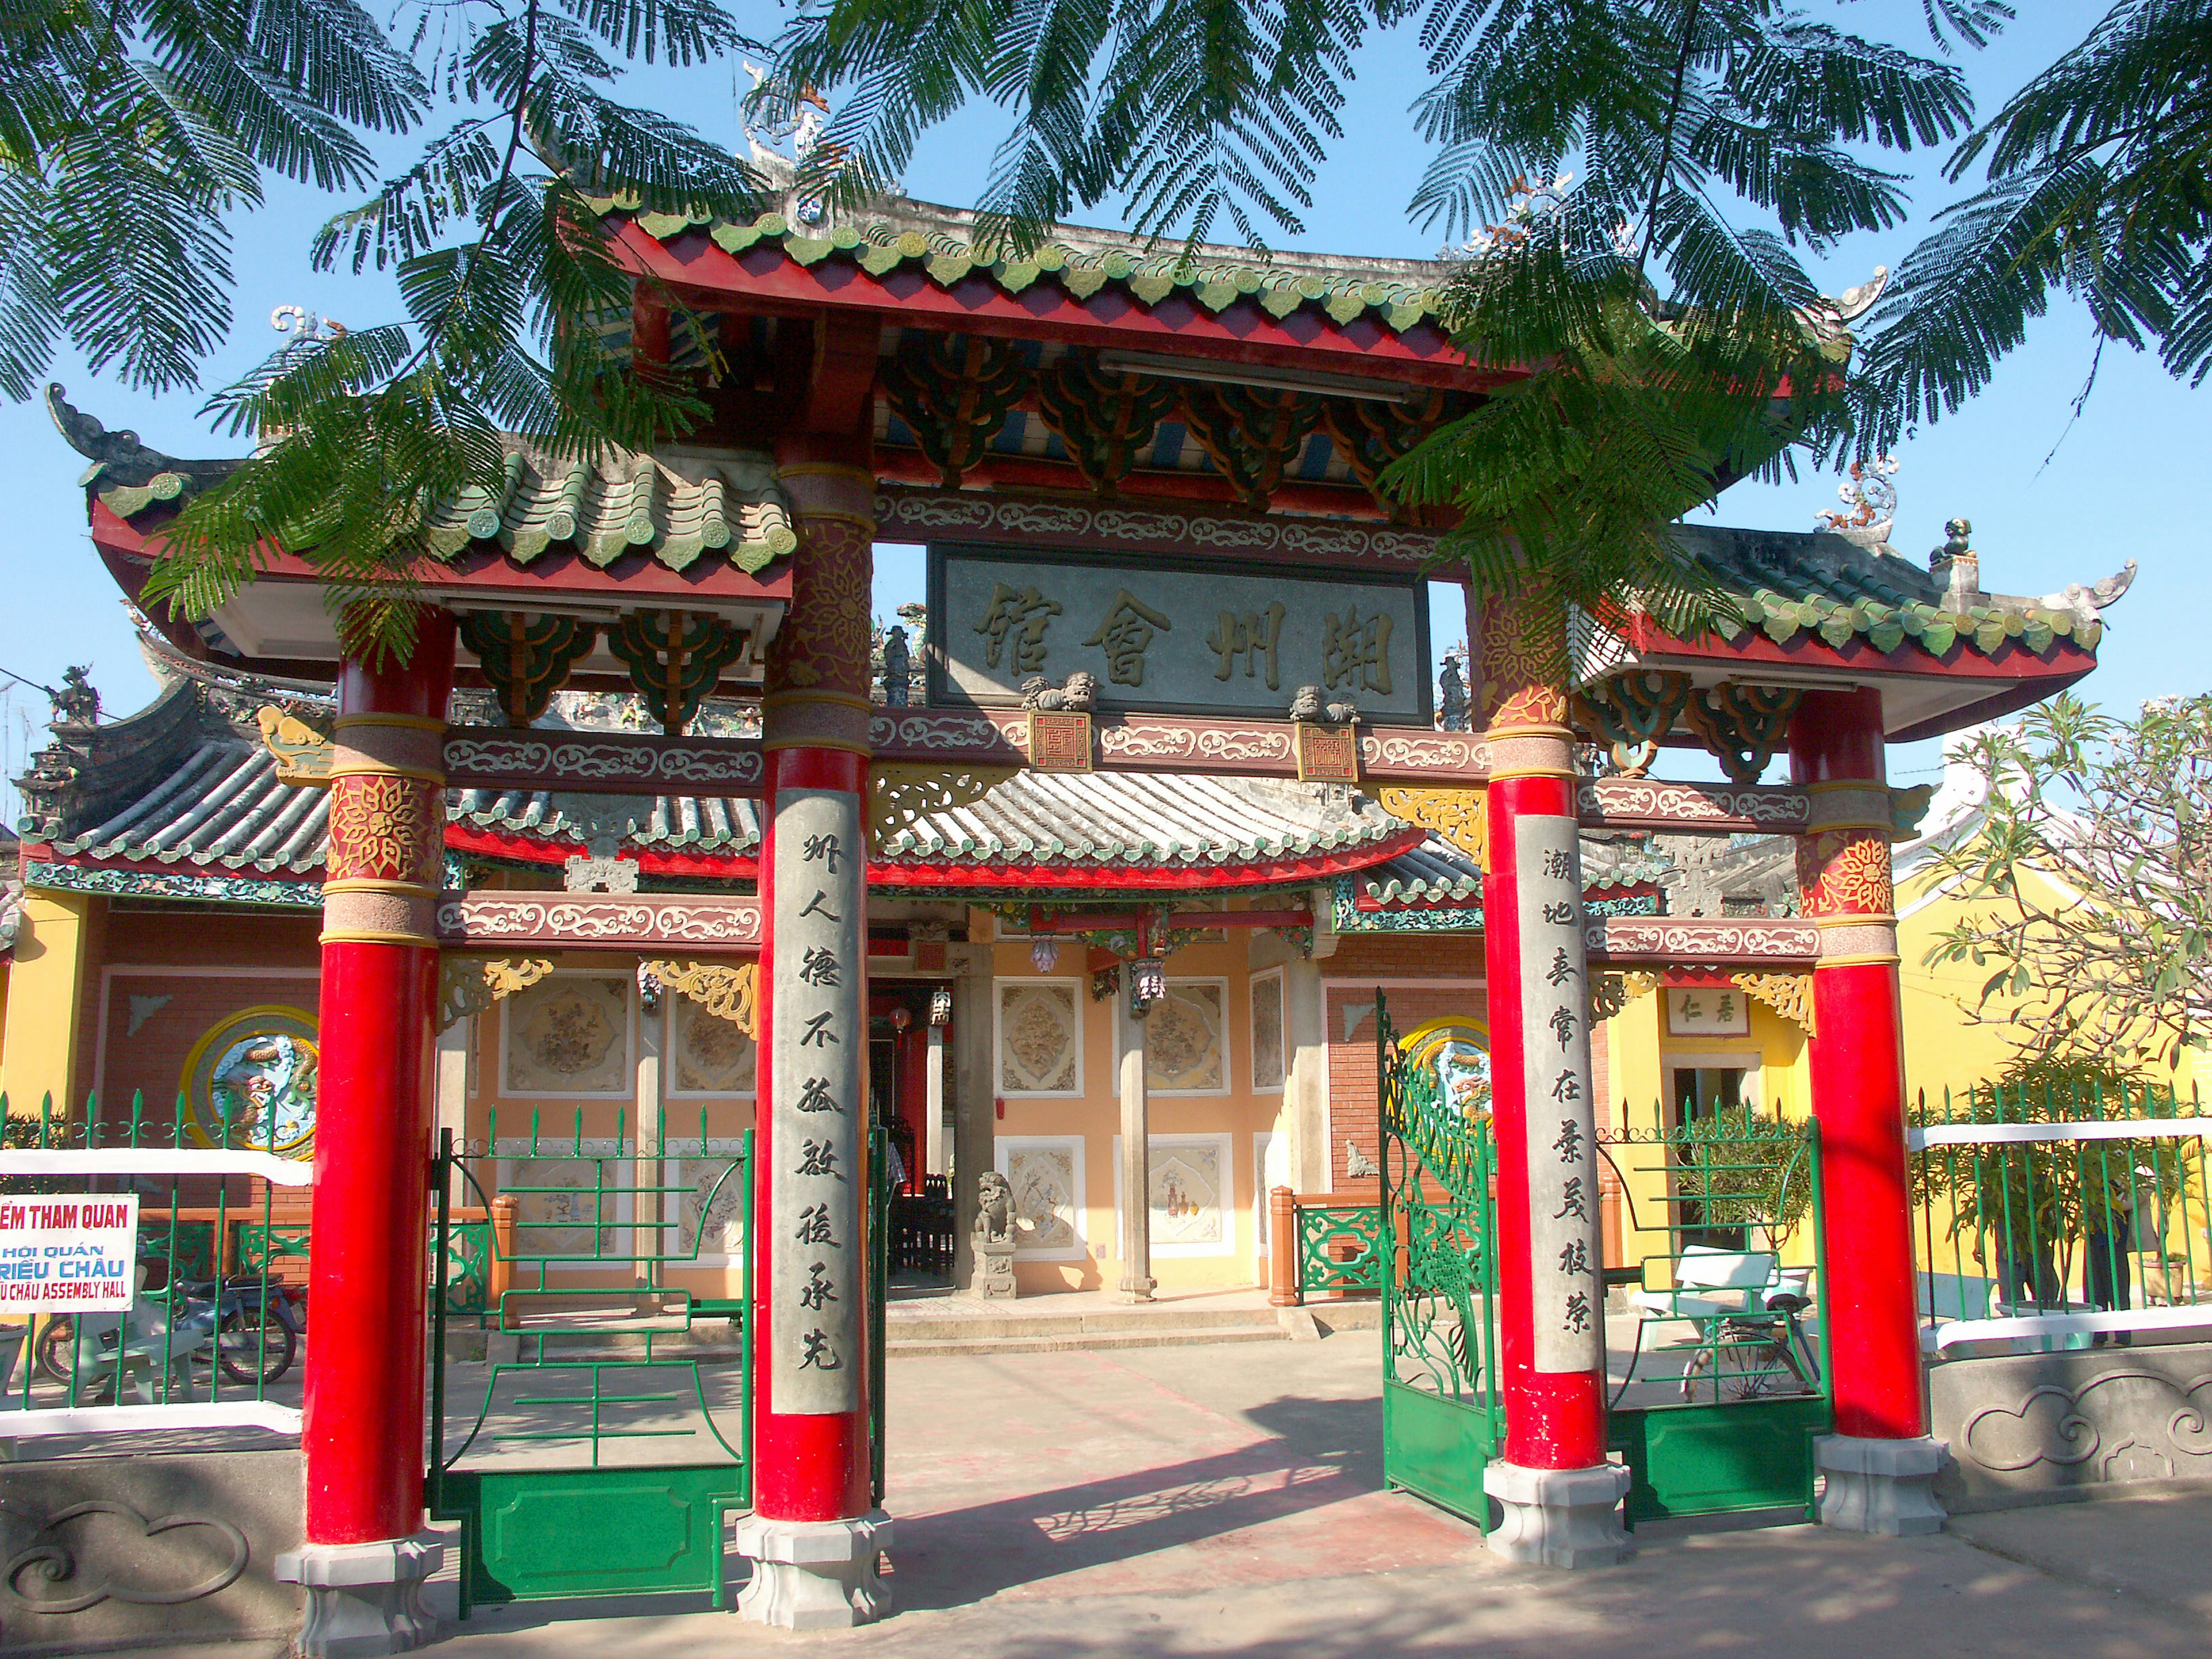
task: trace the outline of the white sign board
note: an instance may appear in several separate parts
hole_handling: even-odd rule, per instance
[[[1747,997],[1732,985],[1668,989],[1666,993],[1668,1035],[1681,1036],[1741,1036],[1749,1035],[1750,1027]]]
[[[857,794],[807,789],[781,793],[775,806],[773,856],[775,907],[771,1038],[773,1096],[769,1352],[773,1409],[782,1414],[836,1414],[858,1410],[861,1395],[865,1165],[861,1141],[865,1051],[865,898],[859,875],[862,843]]]
[[[124,1312],[131,1309],[136,1288],[137,1194],[0,1195],[0,1314]]]
[[[1350,702],[1365,720],[1427,726],[1431,719],[1425,592],[1415,578],[1206,563],[1139,565],[1080,554],[1012,552],[932,545],[930,554],[929,698],[938,706],[1018,702],[1024,681],[1039,675],[1056,688],[1079,670],[1097,678],[1099,708],[1282,719],[1301,686],[1320,686],[1325,702]]]
[[[1540,1373],[1593,1372],[1602,1365],[1600,1204],[1577,821],[1565,816],[1529,815],[1513,820],[1522,1024],[1524,1095],[1533,1297],[1534,1370]]]

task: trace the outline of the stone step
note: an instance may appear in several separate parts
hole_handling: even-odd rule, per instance
[[[1079,1312],[1016,1311],[1017,1304],[1003,1312],[947,1314],[898,1312],[896,1305],[886,1319],[891,1341],[999,1337],[1048,1336],[1141,1328],[1153,1330],[1274,1328],[1280,1324],[1273,1308],[1187,1308],[1158,1304],[1125,1310]]]
[[[1273,1320],[1266,1326],[1247,1323],[1214,1327],[1177,1326],[1166,1328],[1127,1328],[1138,1322],[1124,1319],[1102,1322],[1121,1328],[1088,1330],[1076,1328],[1049,1334],[1005,1335],[972,1335],[963,1338],[911,1339],[896,1331],[887,1344],[887,1356],[890,1358],[958,1355],[1006,1355],[1064,1352],[1094,1352],[1167,1346],[1287,1340],[1290,1334]]]

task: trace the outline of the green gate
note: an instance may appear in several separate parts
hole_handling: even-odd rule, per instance
[[[1387,1486],[1412,1492],[1489,1529],[1483,1470],[1502,1447],[1504,1415],[1494,1358],[1497,1295],[1496,1232],[1492,1196],[1496,1152],[1486,1119],[1470,1120],[1457,1109],[1427,1068],[1410,1066],[1396,1042],[1383,997],[1376,996],[1378,1092],[1382,1152],[1380,1253],[1382,1260],[1384,1475]]]
[[[1814,1440],[1832,1425],[1826,1331],[1817,1307],[1826,1285],[1817,1123],[1784,1121],[1743,1107],[1699,1107],[1692,1101],[1671,1125],[1656,1109],[1651,1130],[1607,1130],[1599,1145],[1625,1200],[1628,1256],[1640,1264],[1608,1278],[1633,1283],[1636,1325],[1628,1359],[1608,1416],[1608,1444],[1632,1471],[1626,1522],[1784,1509],[1815,1519]],[[1664,1245],[1648,1255],[1641,1240]]]
[[[580,1112],[572,1133],[544,1136],[533,1113],[528,1136],[501,1139],[495,1115],[485,1142],[461,1148],[443,1133],[436,1167],[428,1496],[434,1515],[461,1522],[460,1615],[479,1603],[704,1590],[723,1607],[725,1516],[750,1504],[752,1133],[727,1142],[708,1139],[703,1112],[696,1140],[669,1141],[665,1115],[652,1145],[586,1138]],[[466,1316],[449,1281],[456,1263],[488,1250],[482,1314]],[[671,1284],[671,1273],[710,1267],[717,1256],[742,1287],[734,1298]],[[453,1218],[456,1203],[495,1217],[478,1231]]]

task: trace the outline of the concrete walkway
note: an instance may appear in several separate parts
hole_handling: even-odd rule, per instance
[[[1348,1331],[1321,1342],[899,1359],[890,1368],[890,1507],[899,1524],[892,1571],[902,1612],[869,1631],[799,1636],[763,1631],[710,1610],[626,1609],[589,1620],[554,1607],[489,1609],[432,1652],[458,1659],[623,1659],[824,1650],[924,1659],[1169,1659],[1219,1653],[1319,1659],[1478,1652],[1510,1658],[1756,1655],[1784,1659],[1911,1659],[1954,1654],[2115,1659],[2203,1653],[2211,1608],[2212,1493],[2069,1505],[1964,1519],[1947,1535],[1899,1542],[1836,1534],[1804,1526],[1733,1531],[1648,1527],[1629,1565],[1576,1576],[1507,1566],[1486,1553],[1476,1530],[1413,1498],[1381,1491],[1377,1338]]]

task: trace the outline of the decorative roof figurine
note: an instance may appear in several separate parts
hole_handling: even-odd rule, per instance
[[[1470,702],[1466,682],[1461,670],[1461,648],[1455,647],[1444,653],[1439,677],[1439,722],[1441,729],[1448,731],[1465,731],[1469,729]]]
[[[902,708],[909,706],[911,698],[911,659],[905,628],[894,623],[885,633],[882,647],[882,675],[885,702],[888,707]]]
[[[49,725],[94,726],[99,722],[101,700],[96,690],[88,683],[89,665],[67,666],[63,686],[59,690],[47,690],[53,716]]]

